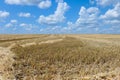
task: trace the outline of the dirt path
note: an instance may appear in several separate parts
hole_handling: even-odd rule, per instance
[[[12,63],[14,62],[13,57],[14,56],[10,50],[8,49],[10,48],[6,48],[0,47],[0,80],[15,80],[13,74]]]

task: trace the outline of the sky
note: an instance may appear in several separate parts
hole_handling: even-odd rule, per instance
[[[120,0],[0,0],[0,34],[120,34]]]

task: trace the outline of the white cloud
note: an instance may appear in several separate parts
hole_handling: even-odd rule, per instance
[[[34,28],[38,27],[32,24],[20,23],[22,24],[18,25],[26,30],[30,31],[31,30]]]
[[[97,4],[103,6],[115,5],[116,4],[119,2],[120,2],[120,0],[96,0]]]
[[[45,8],[49,8],[51,5],[51,1],[49,0],[5,0],[5,3],[13,5],[13,4],[18,5],[23,5],[36,6],[40,6],[38,7],[43,9],[43,6]]]
[[[9,23],[4,26],[6,27],[12,27],[14,25],[11,23]]]
[[[45,0],[47,1],[41,1],[38,5],[38,7],[42,9],[47,8],[49,8],[51,5],[51,1],[49,0]]]
[[[12,20],[8,23],[4,26],[6,27],[11,27],[16,26],[17,20],[14,19]]]
[[[98,32],[100,25],[99,21],[98,17],[99,19],[99,14],[100,12],[98,8],[96,7],[85,8],[83,5],[80,9],[79,13],[77,14],[79,14],[79,18],[75,21],[75,23],[69,21],[67,22],[67,26],[66,27],[62,27],[61,31],[65,33],[98,33]]]
[[[41,0],[5,0],[5,3],[10,4],[23,5],[34,5],[38,4]]]
[[[9,16],[11,14],[8,12],[4,11],[0,11],[0,18],[5,18]]]
[[[20,24],[21,27],[24,27],[29,26],[27,24],[23,23]]]
[[[31,17],[31,14],[29,13],[21,13],[23,12],[19,13],[19,17],[27,17],[25,18]]]
[[[105,19],[120,19],[120,3],[118,3],[118,5],[117,3],[113,9],[109,9],[105,14],[100,16],[100,18]]]
[[[48,33],[92,33],[97,32],[98,33],[99,29],[98,25],[99,27],[98,23],[99,9],[95,7],[91,7],[87,9],[85,7],[81,7],[80,11],[79,12],[79,17],[76,21],[75,23],[69,21],[67,22],[67,26],[63,26],[53,25],[50,27],[49,27],[39,30],[44,33],[50,32]]]
[[[113,9],[109,9],[108,12],[107,10],[105,14],[100,16],[100,18],[104,23],[104,25],[107,25],[111,27],[112,26],[114,26],[118,27],[118,25],[120,29],[120,3],[118,3],[118,5],[117,3]],[[116,27],[114,27],[114,28],[115,28]]]
[[[91,7],[87,9],[85,7],[81,7],[79,14],[79,17],[75,23],[76,26],[81,27],[95,27],[97,24],[98,19],[99,9],[95,7]]]
[[[54,12],[55,13],[48,16],[41,15],[38,20],[39,23],[44,24],[55,24],[63,22],[65,20],[65,16],[64,15],[66,11],[67,11],[69,7],[66,2],[62,2],[64,3],[58,3],[58,5],[56,11]]]
[[[120,25],[120,20],[114,19],[112,20],[105,20],[104,22],[107,24],[113,24]]]
[[[17,23],[17,20],[12,20],[9,22],[13,23]]]
[[[71,30],[76,30],[77,32],[78,28],[82,28],[80,29],[87,32],[92,32],[90,33],[94,32],[105,33],[110,33],[116,30],[117,34],[120,30],[120,3],[117,3],[116,6],[115,4],[113,9],[108,9],[110,10],[106,11],[104,15],[100,15],[99,13],[99,9],[95,7],[91,7],[87,9],[85,7],[81,7],[79,14],[79,18],[77,19],[75,23],[70,23],[69,21],[68,26],[68,30],[70,26],[71,28]]]

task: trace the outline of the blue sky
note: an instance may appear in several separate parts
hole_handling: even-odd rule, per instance
[[[71,34],[93,34],[97,33],[112,34],[119,34],[120,32],[120,0],[75,0],[77,1],[69,0],[0,0],[0,34],[62,34],[66,33]]]

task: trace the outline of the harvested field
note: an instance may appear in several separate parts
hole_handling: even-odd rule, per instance
[[[15,35],[18,37],[12,37],[12,41],[10,41],[11,35],[5,35],[5,40],[3,36],[0,38],[2,41],[0,44],[1,48],[0,49],[0,60],[1,62],[0,67],[1,73],[3,73],[11,76],[11,79],[7,79],[1,78],[7,75],[0,75],[1,80],[14,80],[12,79],[19,80],[120,80],[120,71],[119,73],[120,67],[120,35],[34,35],[29,36],[25,35],[23,39],[23,35]],[[4,66],[8,64],[7,68]],[[1,71],[5,69],[8,69],[5,71]],[[8,71],[10,67],[11,71]],[[7,41],[8,38],[8,43]]]

